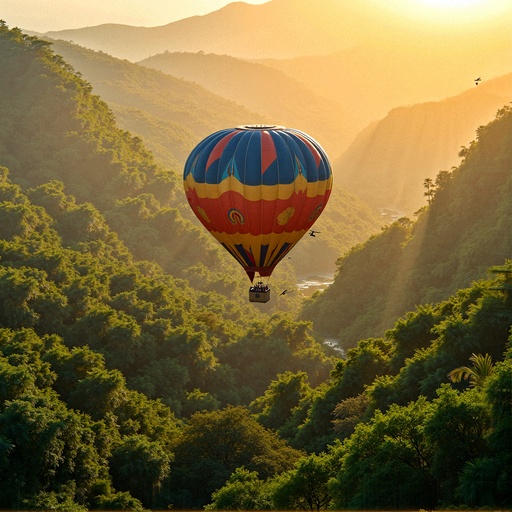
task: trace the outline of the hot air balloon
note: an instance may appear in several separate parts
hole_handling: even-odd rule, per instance
[[[272,125],[243,125],[213,133],[197,145],[187,159],[184,170],[184,189],[190,206],[202,224],[242,266],[252,283],[256,273],[263,277],[270,276],[276,266],[312,226],[325,207],[332,189],[332,172],[328,157],[319,144],[310,136],[298,130]],[[266,302],[269,297],[268,293],[259,301]]]

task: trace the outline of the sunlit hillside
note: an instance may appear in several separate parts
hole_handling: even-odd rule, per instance
[[[302,315],[303,319],[314,320],[316,328],[340,340],[347,347],[353,346],[362,338],[383,336],[397,318],[417,306],[448,299],[457,289],[469,286],[475,280],[485,277],[489,266],[502,264],[512,253],[512,107],[503,106],[492,122],[477,128],[477,138],[461,151],[462,163],[453,170],[439,173],[433,181],[434,190],[427,206],[427,198],[416,222],[403,217],[363,244],[353,249],[339,261],[340,267],[333,285],[305,305]]]
[[[400,211],[410,216],[425,203],[423,181],[427,178],[434,179],[440,170],[449,170],[460,162],[458,154],[462,146],[467,146],[475,135],[475,128],[492,120],[498,109],[509,102],[512,97],[512,73],[501,77],[486,81],[456,96],[437,102],[429,102],[393,109],[381,121],[372,123],[360,133],[348,149],[333,164],[336,176],[340,185],[358,196],[374,208],[389,208]]]
[[[298,81],[275,69],[261,64],[253,63],[225,55],[200,53],[165,53],[153,56],[143,60],[139,64],[162,71],[170,75],[195,82],[213,92],[247,107],[250,110],[260,113],[276,124],[297,128],[313,135],[333,159],[347,146],[362,127],[355,116],[348,116],[338,102],[321,97]]]
[[[266,122],[265,118],[234,102],[211,92],[197,84],[125,61],[110,56],[105,53],[92,51],[79,46],[62,41],[52,41],[54,51],[61,55],[93,85],[95,93],[100,95],[119,116],[121,126],[135,134],[143,136],[149,147],[165,160],[172,156],[181,166],[193,147],[203,138],[212,132],[230,126],[236,126],[240,124]]]
[[[53,42],[54,50],[69,60],[106,100],[113,111],[120,126],[141,137],[162,164],[171,166],[180,175],[186,158],[191,149],[206,135],[205,130],[213,131],[250,122],[260,122],[266,118],[259,114],[252,113],[246,108],[212,93],[194,83],[166,75],[161,72],[61,41]],[[322,237],[315,246],[320,253],[320,257],[313,257],[309,252],[310,246],[303,239],[292,252],[291,266],[301,275],[323,272],[333,274],[337,258],[355,244],[360,243],[380,228],[380,222],[369,207],[352,194],[341,190],[336,191],[319,221]],[[177,194],[176,205],[181,204],[181,214],[195,224],[200,225],[186,203],[185,198]]]

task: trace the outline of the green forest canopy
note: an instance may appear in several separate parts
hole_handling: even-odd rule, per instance
[[[45,43],[0,26],[0,53],[3,69],[16,69],[15,75],[0,74],[0,90],[10,91],[9,103],[3,102],[1,115],[0,236],[0,507],[6,509],[52,509],[84,512],[89,509],[196,508],[222,509],[431,508],[452,505],[504,507],[512,502],[512,457],[509,441],[512,435],[512,260],[491,266],[492,277],[448,293],[444,299],[407,310],[389,326],[385,338],[360,339],[341,361],[316,341],[309,321],[297,321],[282,312],[265,316],[216,291],[192,287],[179,263],[165,271],[156,263],[139,258],[107,220],[118,205],[150,208],[154,199],[120,194],[117,205],[107,193],[96,203],[95,189],[103,191],[115,180],[127,175],[127,190],[149,187],[160,171],[140,142],[116,128],[108,109]],[[418,225],[430,218],[441,225],[443,196],[465,213],[465,204],[487,189],[504,192],[510,170],[510,145],[501,144],[509,135],[510,109],[504,109],[493,123],[479,129],[479,138],[464,153],[465,162],[449,182],[454,183],[469,172],[470,184],[440,188],[429,210],[420,216]],[[491,355],[494,369],[481,386],[450,382],[449,372],[468,365],[473,353]],[[501,235],[506,202],[494,199],[498,207],[485,217],[487,203],[479,208],[482,232],[494,217]],[[46,102],[55,109],[56,127],[69,126],[73,144],[67,146],[66,132],[51,129],[53,115]],[[90,185],[86,177],[87,162],[103,166]],[[42,85],[51,75],[57,84],[58,100]],[[403,221],[385,230],[384,235],[407,224]],[[59,154],[59,148],[74,155],[69,161]],[[75,197],[70,197],[65,180],[75,187]],[[427,263],[434,252],[417,253]],[[167,208],[166,214],[179,218],[177,209]],[[479,243],[476,228],[470,248]],[[480,173],[474,172],[471,162],[479,162]],[[21,127],[30,135],[20,141]]]

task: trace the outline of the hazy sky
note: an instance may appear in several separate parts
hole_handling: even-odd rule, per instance
[[[0,0],[0,16],[11,28],[17,26],[23,29],[42,32],[97,25],[105,23],[118,23],[139,26],[157,26],[166,24],[189,16],[205,14],[217,10],[234,0],[58,0]],[[262,4],[270,0],[244,0],[246,4]]]
[[[0,0],[0,18],[5,20],[10,28],[17,26],[23,29],[41,32],[98,25],[105,23],[117,23],[138,26],[160,26],[190,16],[207,14],[233,2],[233,0]],[[477,22],[486,18],[503,15],[507,11],[510,16],[512,0],[340,0],[348,3],[357,2],[368,6],[377,5],[383,6],[396,15],[421,23],[454,24],[468,22]],[[251,4],[262,4],[271,0],[242,0]]]

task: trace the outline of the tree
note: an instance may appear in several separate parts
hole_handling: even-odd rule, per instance
[[[404,408],[393,404],[385,414],[377,410],[370,422],[358,424],[352,436],[345,441],[343,446],[346,451],[342,461],[341,468],[330,487],[333,497],[333,508],[365,509],[378,508],[408,509],[432,508],[437,502],[435,483],[430,473],[431,466],[434,453],[423,432],[423,423],[434,407],[422,397]]]
[[[49,392],[37,396],[31,395],[6,403],[6,407],[0,415],[0,434],[11,440],[12,448],[7,455],[7,463],[0,471],[0,477],[2,481],[2,493],[0,493],[0,503],[1,507],[20,509],[24,500],[41,492],[59,492],[73,481],[72,499],[84,505],[94,481],[106,473],[106,460],[101,457],[95,445],[96,437],[89,419],[66,409],[63,403],[57,400],[54,393]]]
[[[117,370],[106,371],[108,370],[93,369],[89,375],[78,383],[75,390],[69,396],[68,402],[70,406],[90,414],[92,418],[98,420],[104,418],[110,414],[126,400],[127,390],[125,386],[125,380],[122,374]]]
[[[131,495],[141,500],[144,505],[148,507],[154,506],[155,494],[160,487],[164,478],[168,476],[170,469],[169,465],[171,456],[163,450],[159,443],[150,441],[143,435],[126,438],[113,452],[110,465],[114,486],[121,491],[129,491]]]
[[[427,177],[424,181],[423,186],[427,189],[424,193],[425,197],[426,195],[428,200],[429,206],[431,203],[433,198],[435,187],[435,186],[432,179]]]
[[[292,510],[292,509],[317,511],[328,509],[332,501],[332,495],[328,485],[330,479],[335,476],[332,463],[331,457],[324,453],[320,455],[310,455],[309,457],[300,459],[296,464],[295,469],[280,476],[275,479],[274,488],[272,494],[275,509],[280,510]]]
[[[302,399],[312,391],[307,382],[307,375],[304,371],[296,374],[289,372],[277,375],[278,380],[272,381],[265,394],[251,403],[250,408],[254,413],[259,413],[257,418],[260,423],[267,428],[278,429],[283,426],[290,417],[293,411]]]
[[[271,494],[271,485],[258,478],[258,473],[249,471],[242,468],[237,468],[223,487],[219,489],[212,494],[212,500],[210,504],[204,507],[207,510],[269,510],[273,509],[273,504]]]
[[[462,470],[459,474],[459,485],[456,489],[456,495],[464,500],[465,503],[470,506],[485,506],[496,507],[510,499],[511,493],[512,473],[510,469],[511,465],[511,455],[508,453],[495,458],[482,457],[466,462]]]
[[[479,388],[483,387],[485,380],[493,373],[493,365],[491,356],[487,354],[484,356],[473,353],[469,360],[474,362],[472,369],[466,366],[457,368],[451,371],[448,375],[449,379],[453,382],[460,382],[463,380],[469,380],[470,386]]]
[[[431,464],[430,473],[435,480],[439,499],[446,503],[450,503],[453,499],[458,482],[458,475],[467,461],[484,456],[487,451],[486,437],[490,430],[490,418],[489,409],[480,390],[476,389],[468,389],[462,393],[452,388],[449,384],[445,384],[436,391],[438,396],[433,402],[433,408],[431,414],[426,418],[423,428],[424,434],[434,454]]]
[[[302,454],[291,448],[273,432],[266,429],[251,417],[248,410],[239,406],[217,411],[195,413],[190,419],[181,436],[174,447],[175,457],[171,470],[171,489],[181,489],[181,496],[174,491],[174,505],[184,507],[198,507],[208,503],[213,492],[223,486],[233,472],[242,466],[249,471],[257,471],[263,480],[290,469]]]
[[[368,408],[369,402],[367,398],[362,394],[355,397],[351,397],[344,400],[339,403],[334,410],[333,414],[336,419],[332,420],[334,430],[342,439],[351,435],[354,430],[356,425],[362,420],[362,417]]]

